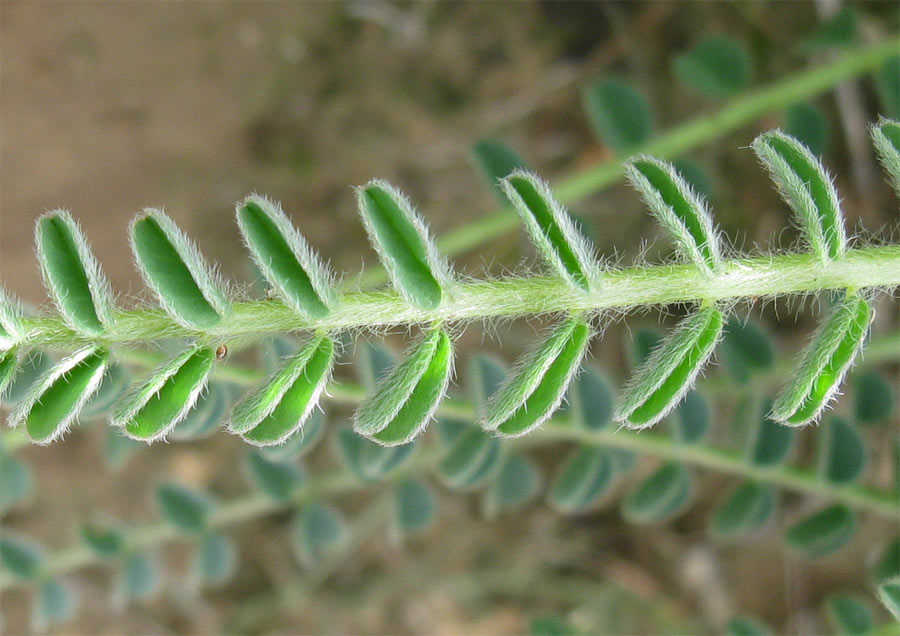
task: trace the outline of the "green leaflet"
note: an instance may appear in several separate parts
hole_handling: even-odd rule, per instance
[[[488,435],[476,428],[470,428],[457,437],[438,466],[438,474],[443,483],[451,489],[463,491],[477,489],[493,478],[500,464],[501,452],[501,444],[499,439]]]
[[[493,397],[481,425],[487,430],[496,431],[503,437],[516,437],[526,434],[546,421],[558,409],[573,378],[577,372],[590,340],[591,332],[590,326],[580,318],[570,318],[561,324],[549,335],[541,346],[530,353],[518,366],[518,371]]]
[[[0,450],[0,514],[5,513],[30,497],[34,488],[34,478],[30,466],[19,458]]]
[[[561,617],[553,615],[547,615],[534,618],[529,622],[529,633],[533,636],[575,636],[580,633],[566,621]]]
[[[617,154],[624,154],[647,142],[653,133],[654,119],[650,105],[644,96],[627,84],[615,78],[604,78],[591,83],[583,90],[583,106],[590,124],[596,136]]]
[[[711,428],[711,409],[707,400],[698,390],[692,390],[686,394],[683,400],[674,410],[674,428],[675,436],[682,444],[694,444],[703,440]]]
[[[164,438],[186,416],[197,400],[205,386],[215,360],[215,351],[209,347],[201,346],[188,349],[162,364],[121,399],[115,408],[111,423],[122,428],[125,434],[132,439],[149,442]]]
[[[900,54],[885,61],[874,75],[875,85],[881,107],[881,111],[886,116],[894,120],[900,119]]]
[[[109,351],[92,347],[87,347],[60,361],[34,383],[27,395],[9,417],[10,426],[25,425],[29,438],[37,444],[48,444],[64,434],[81,409],[99,387],[109,359]]]
[[[239,227],[245,242],[256,264],[272,287],[278,290],[288,305],[306,317],[316,319],[326,316],[336,300],[332,285],[332,276],[302,236],[291,223],[279,205],[261,196],[251,195],[238,204],[236,214]]]
[[[323,559],[339,550],[348,538],[348,532],[344,518],[333,508],[314,501],[298,514],[294,521],[293,536],[293,543],[300,562],[307,567],[313,567]]]
[[[169,433],[169,439],[180,441],[199,439],[210,435],[215,432],[222,421],[228,409],[229,403],[228,390],[220,383],[212,382],[208,384],[207,391],[200,395],[192,408],[185,416]]]
[[[703,199],[698,196],[672,165],[648,156],[642,156],[631,160],[625,169],[627,178],[638,191],[659,222],[672,236],[680,252],[692,263],[710,275],[719,268],[721,261],[721,249],[719,245],[719,238],[714,226],[711,215]]]
[[[585,366],[580,374],[572,380],[568,393],[568,397],[570,406],[569,411],[575,425],[587,430],[599,431],[603,429],[611,422],[614,409],[614,394],[609,381],[605,374],[590,366]]]
[[[366,340],[358,345],[356,371],[360,381],[367,390],[374,391],[378,385],[396,365],[397,357],[392,350],[377,342]]]
[[[675,170],[682,178],[695,192],[703,197],[707,200],[711,198],[715,189],[715,185],[707,167],[703,164],[688,157],[672,158],[671,163]]]
[[[214,507],[212,499],[204,493],[194,489],[174,482],[170,482],[159,486],[156,493],[158,505],[163,516],[173,525],[180,530],[190,532],[200,532],[206,529],[208,518]]]
[[[130,379],[129,373],[120,365],[116,363],[111,363],[107,367],[98,390],[85,404],[80,413],[80,418],[89,419],[105,417],[113,405],[125,392],[128,388]]]
[[[871,607],[866,601],[851,595],[842,594],[829,596],[825,602],[826,613],[835,633],[850,636],[860,636],[870,633],[874,626],[874,615]]]
[[[275,500],[283,501],[288,500],[297,488],[305,479],[304,473],[296,463],[272,461],[262,454],[262,449],[252,449],[246,455],[245,465],[250,480],[254,486]]]
[[[823,478],[830,483],[839,484],[846,484],[854,482],[860,477],[867,462],[867,451],[862,437],[855,427],[842,417],[833,416],[828,419],[819,435],[820,444],[819,453],[819,471]]]
[[[40,573],[42,565],[46,558],[43,548],[32,540],[9,531],[5,531],[0,539],[0,567],[20,579],[36,579]]]
[[[685,509],[693,493],[693,476],[681,463],[667,462],[629,492],[623,500],[622,512],[626,519],[634,523],[643,524],[661,523],[672,518]]]
[[[334,439],[338,456],[342,463],[348,467],[355,476],[364,482],[378,482],[405,464],[417,447],[412,444],[388,447],[378,444],[360,436],[348,429],[340,429]]]
[[[900,621],[900,577],[896,577],[890,580],[882,582],[878,587],[878,595],[881,602],[890,612],[896,620]]]
[[[809,36],[802,41],[802,47],[808,51],[814,51],[836,47],[852,46],[856,41],[858,33],[858,12],[853,6],[845,5],[838,10],[826,20]]]
[[[862,346],[874,314],[869,304],[858,294],[853,293],[846,296],[823,323],[803,352],[791,382],[777,398],[772,410],[772,417],[778,421],[795,426],[804,425],[818,418],[836,392]]]
[[[109,468],[117,470],[121,469],[131,456],[140,450],[146,448],[146,445],[125,435],[122,429],[110,426],[106,430],[105,434],[104,453],[104,457]]]
[[[17,302],[0,286],[0,352],[6,352],[12,349],[17,343],[22,336],[21,311]]]
[[[229,309],[229,302],[223,287],[205,261],[196,246],[184,234],[169,217],[159,210],[149,209],[132,223],[130,230],[131,245],[139,269],[148,286],[154,291],[163,307],[174,319],[188,328],[202,330],[209,329],[217,325]]]
[[[101,557],[112,557],[120,555],[125,548],[125,536],[122,530],[109,522],[99,523],[94,522],[81,525],[80,532],[83,543],[94,553]]]
[[[242,399],[234,406],[228,427],[231,432],[239,434],[245,441],[261,446],[280,444],[303,427],[316,405],[330,378],[334,360],[334,342],[327,336],[314,337],[294,356],[288,359],[279,371],[265,384]]]
[[[763,467],[769,467],[779,465],[786,460],[792,448],[796,432],[793,428],[783,425],[771,419],[768,414],[771,409],[771,401],[767,401],[761,415],[756,419],[757,423],[752,433],[751,442],[748,446],[748,460],[755,465]]]
[[[811,514],[789,528],[785,534],[785,543],[791,548],[813,558],[825,556],[834,552],[844,546],[852,537],[856,529],[856,514],[844,504],[835,504]]]
[[[752,144],[753,149],[770,174],[781,194],[793,211],[799,226],[815,254],[823,261],[840,258],[846,250],[846,236],[838,196],[830,176],[820,162],[797,140],[776,130],[764,133],[756,138]]]
[[[45,284],[54,302],[67,323],[78,332],[87,336],[100,336],[112,323],[112,303],[110,287],[79,226],[67,211],[57,209],[39,218],[36,224],[36,236],[37,254]]]
[[[394,490],[394,500],[392,528],[396,537],[417,535],[427,531],[434,523],[437,517],[438,509],[438,499],[430,487],[424,482],[419,480],[407,479],[398,484]]]
[[[775,633],[772,629],[757,618],[746,616],[738,616],[731,619],[726,626],[724,632],[726,636],[768,636]]]
[[[472,156],[480,174],[502,202],[506,201],[500,181],[517,170],[527,170],[528,168],[524,160],[506,144],[496,139],[485,138],[478,141],[472,146]]]
[[[753,72],[750,56],[743,42],[721,35],[708,35],[688,51],[675,57],[673,64],[673,70],[680,81],[698,93],[715,98],[721,98],[733,95],[743,90],[749,85]]]
[[[889,178],[889,182],[899,198],[900,196],[900,123],[882,118],[870,129],[872,141],[877,155]]]
[[[395,287],[410,303],[423,310],[436,309],[451,286],[453,277],[446,262],[441,258],[424,222],[405,196],[385,181],[374,180],[357,190],[359,212],[370,239],[377,252]]]
[[[548,185],[531,172],[516,171],[501,181],[501,187],[521,218],[532,241],[544,261],[576,290],[589,291],[597,284],[594,258],[590,244],[576,227],[571,218],[560,203],[554,197]]]
[[[356,412],[354,418],[354,431],[387,446],[407,443],[424,430],[446,392],[452,370],[453,358],[452,344],[446,331],[440,327],[430,331],[415,345],[405,361],[399,365],[380,382],[375,392],[365,399]]]
[[[785,132],[808,148],[814,156],[822,156],[826,151],[829,139],[829,124],[825,115],[821,108],[811,103],[799,102],[788,108],[785,115]]]
[[[891,541],[882,551],[879,558],[872,566],[871,576],[874,581],[881,581],[900,576],[900,535]]]
[[[192,577],[197,587],[220,587],[229,581],[236,572],[238,563],[238,550],[233,540],[217,531],[205,535],[195,549],[190,568]]]
[[[115,604],[120,607],[124,607],[133,602],[145,601],[155,596],[161,587],[162,581],[161,565],[158,558],[155,554],[144,552],[137,552],[129,555],[124,561],[114,584],[115,596]]]
[[[679,328],[659,345],[639,368],[625,389],[619,402],[620,406],[615,418],[629,428],[645,428],[653,425],[668,414],[689,390],[711,356],[722,332],[723,315],[715,306],[700,310],[683,320]]]
[[[741,321],[732,319],[727,322],[721,348],[721,355],[725,364],[736,381],[746,383],[753,375],[770,370],[774,363],[774,348],[771,335],[760,324],[750,321]]]
[[[616,473],[614,461],[608,449],[600,447],[582,447],[572,449],[562,463],[549,488],[548,501],[553,508],[565,514],[575,514],[591,510],[598,505],[615,481]]]
[[[12,386],[17,370],[18,357],[15,348],[1,353],[0,354],[0,398],[3,398],[8,389]]]
[[[513,452],[506,455],[501,462],[498,474],[488,487],[482,501],[482,508],[486,517],[494,517],[503,513],[521,509],[534,499],[539,494],[542,481],[541,472],[533,460],[520,453]]]
[[[775,507],[776,499],[775,495],[770,487],[757,482],[748,481],[741,484],[731,492],[717,508],[712,517],[710,525],[710,532],[719,539],[730,540],[740,537],[759,528],[771,517]]]
[[[491,399],[504,384],[508,376],[508,369],[502,361],[493,355],[479,353],[473,357],[469,366],[468,384],[472,401],[478,412],[479,416],[484,417]]]
[[[20,404],[27,396],[41,377],[46,375],[53,366],[54,360],[49,354],[39,350],[31,350],[24,354],[17,368],[12,370],[13,376],[6,379],[7,383],[4,396],[0,391],[5,406],[10,407]],[[3,356],[4,361],[10,359]]]
[[[46,633],[50,627],[70,620],[75,614],[78,604],[76,595],[71,586],[54,579],[49,579],[42,582],[38,588],[32,609],[31,626],[34,633]]]
[[[325,436],[325,415],[320,411],[314,411],[301,429],[297,431],[280,445],[260,447],[261,454],[272,462],[290,462],[300,458],[309,453]]]
[[[895,396],[891,385],[885,377],[877,371],[865,371],[853,374],[854,413],[857,420],[865,425],[888,420],[895,411]]]

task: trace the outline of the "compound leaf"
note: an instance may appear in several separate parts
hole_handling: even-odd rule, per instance
[[[576,290],[589,291],[596,283],[595,262],[589,242],[585,239],[561,204],[554,197],[548,185],[533,173],[517,171],[502,180],[501,187],[521,218],[531,239],[543,259],[553,270]]]
[[[839,258],[845,253],[847,240],[838,196],[830,176],[822,165],[802,143],[779,130],[764,133],[756,138],[752,144],[753,149],[770,174],[780,193],[793,211],[798,224],[816,256],[824,262]]]
[[[549,488],[548,501],[553,508],[565,514],[576,514],[590,510],[597,506],[615,481],[616,473],[614,461],[608,449],[600,447],[583,447],[573,449],[563,461]]]
[[[862,473],[867,462],[867,452],[862,437],[857,429],[842,417],[832,416],[826,422],[820,434],[819,469],[822,476],[826,481],[835,484],[847,484],[856,481]]]
[[[330,377],[334,361],[334,342],[327,336],[314,337],[295,355],[287,360],[279,371],[261,387],[245,396],[233,407],[228,430],[241,435],[244,440],[256,445],[263,446],[280,444],[302,428],[316,406]]]
[[[786,545],[791,548],[813,558],[825,556],[836,551],[845,545],[852,537],[855,532],[857,524],[855,513],[844,504],[835,504],[818,511],[806,517],[789,528],[785,534]]]
[[[749,53],[743,43],[729,37],[718,35],[708,35],[688,51],[675,57],[673,64],[675,74],[683,83],[695,91],[706,96],[717,98],[727,97],[742,91],[749,85],[752,75],[752,67]]]
[[[175,320],[188,328],[202,330],[216,326],[229,309],[229,300],[222,284],[207,264],[194,243],[161,210],[149,209],[135,219],[130,228],[131,246],[139,269],[148,286],[154,291],[163,307]]]
[[[542,345],[527,356],[518,366],[518,370],[492,399],[482,425],[487,430],[496,431],[504,437],[515,437],[523,435],[544,423],[559,407],[573,378],[577,372],[590,340],[591,332],[590,326],[580,318],[570,318],[557,327],[546,339]]]
[[[845,375],[852,365],[857,354],[862,347],[874,314],[869,303],[856,293],[848,293],[822,324],[801,355],[799,364],[790,383],[777,398],[772,410],[772,417],[778,421],[799,427],[816,419],[835,395]]]
[[[354,428],[356,432],[387,446],[404,444],[410,441],[424,430],[445,394],[452,373],[453,359],[452,344],[444,328],[436,328],[426,333],[420,342],[415,345],[405,361],[399,365],[379,383],[378,388],[358,408],[354,417]]]
[[[112,323],[113,306],[109,284],[92,252],[80,227],[66,210],[55,210],[44,215],[37,220],[36,227],[37,254],[45,284],[54,302],[67,323],[78,332],[87,336],[100,336]]]
[[[725,540],[730,540],[736,538],[760,528],[773,514],[776,500],[775,495],[770,487],[756,482],[748,481],[740,485],[729,494],[722,504],[718,506],[711,519],[710,530],[716,537]]]
[[[721,334],[724,320],[722,313],[713,306],[700,310],[683,320],[678,329],[657,346],[636,372],[625,389],[620,400],[616,419],[628,427],[638,429],[651,426],[667,415],[681,400],[690,389],[696,378],[712,355]]]
[[[423,310],[432,310],[438,306],[452,285],[453,276],[447,264],[441,257],[425,223],[405,196],[385,181],[375,180],[357,189],[358,208],[369,237],[395,287],[410,303]]]
[[[688,505],[693,492],[693,479],[691,474],[681,463],[667,462],[642,481],[626,495],[622,507],[623,515],[631,522],[641,524],[661,523],[677,515]]]
[[[583,105],[590,124],[596,136],[618,154],[623,154],[645,143],[653,133],[654,119],[650,105],[643,95],[624,82],[613,78],[603,78],[595,81],[588,85],[583,93]]]
[[[245,242],[258,268],[272,287],[277,290],[288,305],[302,315],[314,320],[325,317],[336,301],[336,295],[333,289],[331,273],[290,221],[279,205],[262,196],[251,195],[238,204],[236,212],[237,222]]]
[[[86,347],[57,363],[34,383],[24,399],[9,417],[10,426],[24,425],[30,439],[37,444],[48,444],[63,435],[86,403],[99,388],[109,360],[108,350],[92,347]]]
[[[132,439],[149,442],[164,438],[176,425],[186,417],[205,387],[215,360],[215,352],[211,347],[201,346],[188,349],[154,369],[146,379],[138,383],[117,403],[111,422],[114,426],[121,427],[124,433]]]
[[[208,495],[195,489],[173,482],[161,485],[157,490],[157,502],[163,516],[179,530],[191,532],[200,532],[207,528],[208,518],[214,507],[214,503]]]
[[[671,235],[681,253],[692,263],[708,274],[714,273],[721,264],[721,253],[720,240],[705,202],[670,164],[648,156],[641,156],[630,161],[625,170],[628,180],[638,191],[659,222]]]

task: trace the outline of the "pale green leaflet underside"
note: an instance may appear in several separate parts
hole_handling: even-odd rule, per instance
[[[690,388],[712,354],[721,335],[724,319],[722,313],[714,307],[707,307],[684,319],[678,329],[655,348],[637,371],[621,397],[616,419],[630,428],[643,428],[651,426],[667,415],[675,407]]]
[[[790,384],[778,397],[772,409],[772,417],[777,421],[796,426],[804,425],[816,419],[836,393],[844,376],[852,365],[864,341],[874,314],[868,302],[856,293],[850,293],[838,304],[816,333],[811,343],[805,348]]]
[[[872,127],[871,132],[872,141],[879,159],[888,175],[890,184],[899,197],[900,195],[900,123],[890,120],[882,119]]]
[[[322,318],[328,314],[330,304],[334,303],[334,293],[331,287],[330,274],[316,256],[300,233],[296,230],[280,207],[263,197],[252,195],[237,206],[237,221],[246,244],[254,260],[270,285],[277,289],[288,304],[297,311],[313,319]]]
[[[81,229],[68,212],[59,210],[47,214],[38,219],[36,226],[36,242],[39,260],[45,284],[59,310],[66,320],[76,331],[89,336],[101,335],[112,322],[111,315],[112,302],[110,296],[109,285],[89,247]]]
[[[782,195],[793,210],[798,224],[816,255],[824,261],[840,258],[846,250],[846,238],[838,196],[830,177],[820,162],[797,140],[779,131],[770,131],[759,136],[752,144],[753,149],[768,170]]]
[[[441,328],[435,328],[427,333],[402,363],[380,382],[374,393],[361,404],[354,417],[354,428],[358,433],[385,445],[395,445],[409,442],[425,428],[446,392],[452,370],[453,360],[452,344],[446,332]]]
[[[263,386],[242,399],[233,409],[228,430],[241,435],[244,440],[257,445],[279,444],[299,430],[310,416],[331,376],[334,359],[334,343],[328,336],[319,336],[308,343],[294,356],[288,359],[281,369]]]
[[[575,226],[565,209],[556,201],[546,183],[531,173],[517,170],[501,182],[502,188],[518,213],[538,251],[550,267],[574,287],[582,291],[590,291],[593,282],[595,262],[587,241]]]
[[[721,258],[718,240],[710,214],[704,202],[678,173],[672,165],[649,157],[639,157],[626,166],[626,176],[640,193],[663,227],[670,232],[680,251],[692,262],[706,272],[713,273],[719,266]]]
[[[518,367],[518,372],[494,395],[482,424],[486,430],[495,431],[505,437],[514,437],[526,434],[546,421],[560,405],[571,382],[578,370],[591,336],[591,327],[580,318],[570,318],[556,328],[542,345],[523,360]]]
[[[194,405],[205,386],[215,360],[215,351],[209,347],[194,347],[165,362],[121,399],[115,409],[111,424],[121,427],[127,436],[137,440],[151,442],[165,437],[187,414]]]
[[[385,182],[376,180],[357,190],[359,212],[372,243],[378,253],[396,288],[410,303],[424,310],[435,309],[441,302],[452,279],[448,267],[440,257],[425,224],[407,199],[397,190]]]
[[[64,434],[85,404],[99,388],[109,360],[109,352],[103,349],[88,347],[62,360],[36,381],[25,398],[10,416],[10,426],[24,425],[29,438],[34,442],[40,444],[50,443]]]
[[[131,244],[140,271],[148,285],[157,295],[162,305],[173,318],[186,327],[203,330],[216,326],[228,309],[228,299],[221,286],[193,243],[187,238],[168,216],[158,210],[150,210],[134,221],[131,227]]]

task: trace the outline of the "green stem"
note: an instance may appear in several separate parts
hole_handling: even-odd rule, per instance
[[[825,92],[842,81],[875,69],[891,57],[900,54],[900,36],[892,35],[881,42],[859,50],[827,63],[792,75],[782,80],[735,99],[714,113],[702,114],[653,139],[635,150],[633,154],[648,154],[661,158],[672,158],[749,124],[768,112],[775,111]],[[473,249],[520,227],[520,222],[510,208],[504,208],[439,237],[438,246],[445,255],[455,255]],[[574,203],[618,182],[623,177],[622,164],[625,157],[617,157],[576,173],[554,184],[554,190],[561,202],[568,204]],[[352,284],[367,288],[383,283],[388,279],[382,267],[368,269],[357,277],[351,277]]]
[[[504,442],[522,449],[554,443],[575,443],[631,450],[642,454],[683,462],[690,465],[761,482],[801,494],[817,496],[883,517],[893,523],[900,517],[900,501],[895,493],[857,485],[836,486],[823,480],[813,470],[792,466],[761,468],[748,462],[739,451],[718,448],[706,445],[685,445],[668,435],[645,431],[637,432],[614,428],[592,431],[575,428],[566,417],[556,416],[548,425],[528,436]],[[261,493],[255,493],[234,499],[219,506],[211,516],[209,522],[212,527],[226,527],[239,524],[265,515],[292,509],[314,500],[330,498],[371,488],[370,484],[360,482],[346,469],[340,468],[305,481],[289,501],[274,500]],[[100,562],[101,558],[84,546],[77,546],[50,556],[42,569],[44,576],[57,575]],[[127,544],[134,549],[144,549],[185,536],[164,521],[136,528],[127,533]],[[425,444],[403,471],[404,476],[426,473],[437,465],[443,451],[436,444]],[[453,400],[447,408],[454,416],[471,421],[476,417],[474,408],[469,403]],[[0,590],[26,583],[0,573]]]
[[[407,324],[470,321],[566,312],[582,313],[694,302],[701,299],[726,302],[849,287],[894,287],[900,285],[900,245],[851,249],[841,260],[823,263],[810,253],[794,253],[738,259],[724,263],[718,275],[712,279],[692,265],[665,265],[605,271],[599,290],[587,294],[573,289],[560,278],[526,277],[458,283],[450,292],[448,299],[434,310],[425,311],[412,306],[394,291],[362,292],[345,295],[337,307],[322,320],[307,320],[279,301],[263,300],[235,303],[232,313],[206,335],[225,341],[269,333],[305,330],[353,330]],[[117,312],[115,324],[97,341],[77,334],[58,317],[24,318],[24,346],[71,348],[86,345],[150,342],[172,337],[196,337],[200,334],[181,326],[161,310],[137,309]]]

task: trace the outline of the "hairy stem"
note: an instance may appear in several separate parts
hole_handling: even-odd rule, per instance
[[[117,312],[115,323],[100,339],[92,340],[71,330],[59,317],[26,318],[24,346],[76,348],[92,342],[102,344],[151,342],[170,337],[206,337],[223,341],[261,334],[305,330],[334,330],[380,328],[394,325],[481,320],[558,313],[580,314],[605,310],[617,310],[700,301],[729,301],[848,288],[893,287],[900,285],[900,245],[851,249],[842,259],[823,264],[813,254],[797,253],[728,260],[717,275],[711,278],[692,265],[667,265],[610,270],[604,274],[598,291],[583,294],[556,277],[526,277],[460,283],[450,291],[449,298],[434,310],[423,310],[412,306],[394,291],[360,292],[346,295],[327,317],[317,320],[306,319],[279,301],[263,300],[235,303],[231,314],[208,333],[197,333],[179,324],[162,310],[138,309]]]
[[[647,154],[664,159],[674,157],[740,128],[767,113],[810,98],[826,91],[843,81],[874,69],[891,57],[900,53],[900,36],[892,35],[882,42],[805,71],[796,73],[782,80],[735,99],[714,113],[702,114],[664,134],[655,137],[634,151],[634,155]],[[437,243],[443,254],[453,255],[465,252],[519,228],[522,224],[510,208],[504,208],[439,237]],[[576,173],[553,184],[554,192],[562,203],[569,204],[585,198],[619,181],[623,177],[622,157],[617,157]],[[374,267],[350,279],[353,284],[367,288],[386,282],[387,278],[384,268]]]

